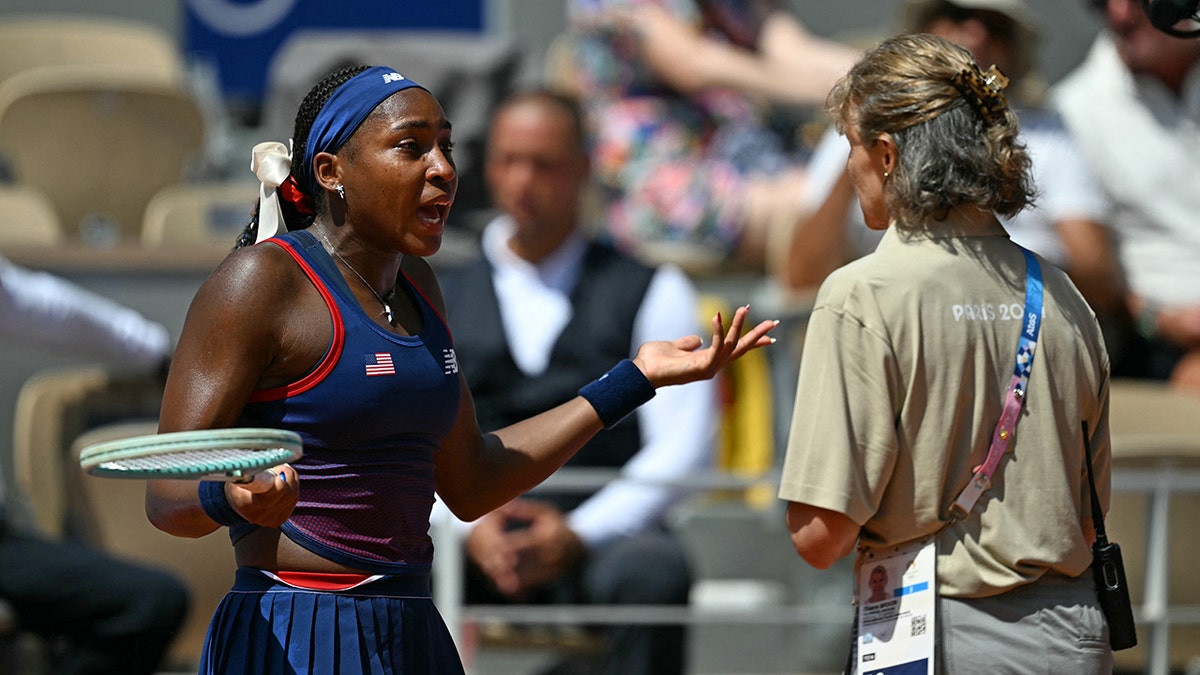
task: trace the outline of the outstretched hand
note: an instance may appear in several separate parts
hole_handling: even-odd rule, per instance
[[[771,344],[776,340],[766,335],[779,324],[779,320],[764,320],[742,335],[742,329],[749,312],[749,305],[737,308],[727,332],[724,328],[721,313],[716,314],[713,319],[713,340],[708,348],[701,350],[702,342],[700,337],[693,335],[670,341],[655,341],[644,343],[633,360],[655,387],[681,384],[714,377],[722,368],[753,349]]]

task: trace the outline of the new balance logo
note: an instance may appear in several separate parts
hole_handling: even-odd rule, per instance
[[[407,78],[402,75],[395,72],[390,72],[392,73],[382,74],[384,84],[401,81]]]
[[[458,374],[459,370],[456,354],[453,348],[443,349],[443,355],[444,373],[448,375]]]
[[[374,353],[376,354],[365,355],[367,362],[365,366],[365,372],[366,376],[376,376],[393,375],[396,373],[393,361],[390,353]]]

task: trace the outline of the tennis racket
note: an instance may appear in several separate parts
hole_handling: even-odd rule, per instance
[[[79,459],[81,468],[89,475],[130,479],[184,479],[232,481],[242,483],[257,482],[275,477],[271,467],[294,461],[303,455],[301,437],[294,432],[270,428],[230,428],[176,432],[138,436],[93,444],[82,449]]]

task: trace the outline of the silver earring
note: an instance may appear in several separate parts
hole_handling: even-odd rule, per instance
[[[345,200],[345,192],[344,185],[338,184],[335,189],[338,194],[340,199]]]
[[[883,178],[887,179],[890,175],[890,172],[886,171],[884,171],[883,174]],[[340,185],[339,188],[340,190]]]

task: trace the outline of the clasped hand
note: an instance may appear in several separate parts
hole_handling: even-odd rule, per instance
[[[499,593],[514,599],[521,599],[530,591],[568,576],[585,554],[583,543],[570,528],[563,513],[549,503],[527,499],[516,499],[484,517],[473,527],[465,542],[466,552],[488,578]]]
[[[225,490],[226,498],[233,509],[250,523],[266,527],[280,527],[290,516],[298,500],[299,494],[299,479],[294,469],[286,463],[258,475],[253,481],[246,483],[227,483]]]

